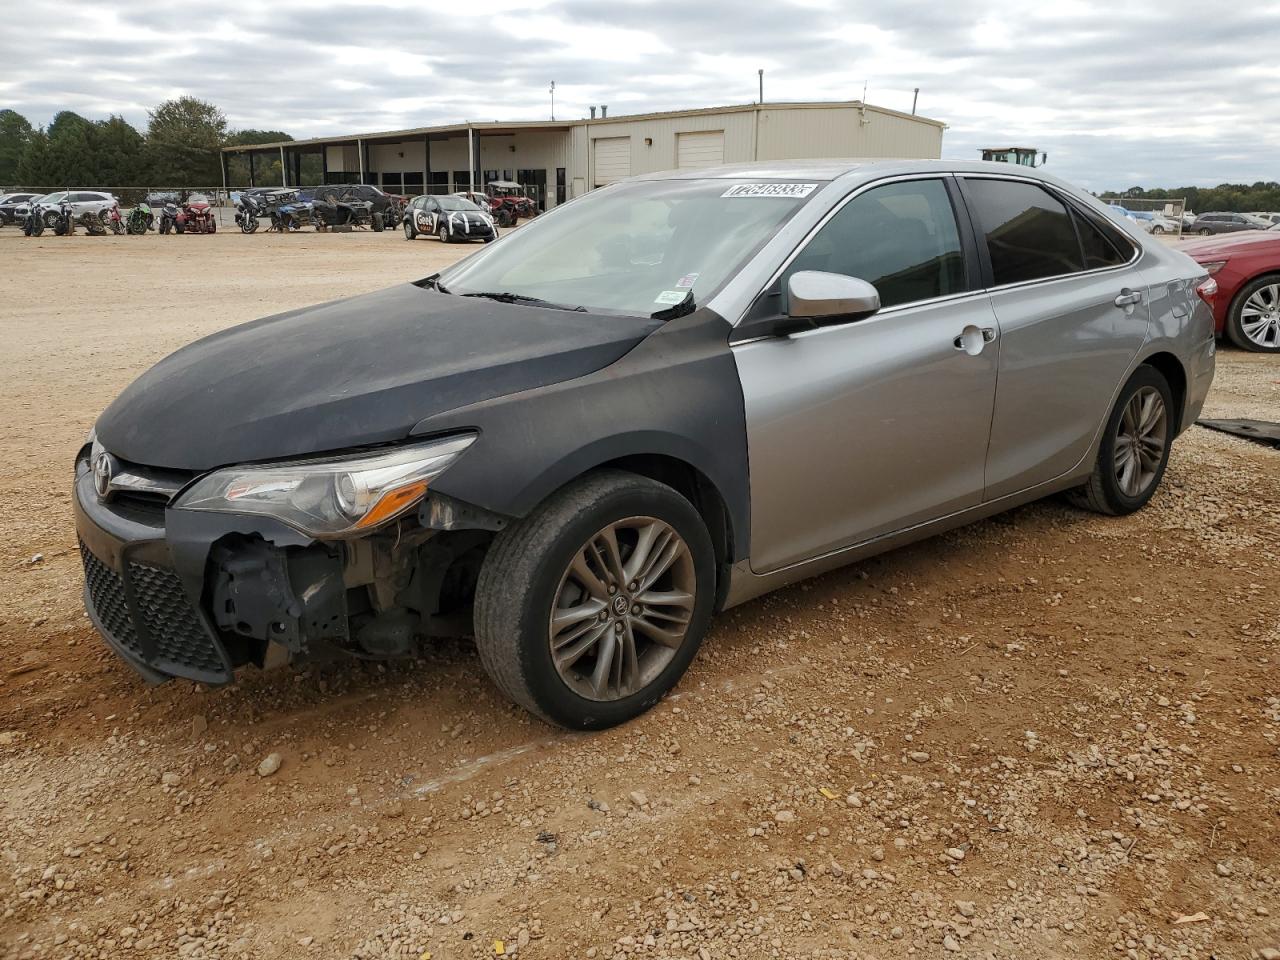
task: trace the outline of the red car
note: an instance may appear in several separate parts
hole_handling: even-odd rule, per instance
[[[1179,248],[1205,267],[1217,284],[1218,290],[1212,301],[1217,333],[1224,334],[1241,349],[1257,352],[1280,353],[1280,228],[1221,235],[1183,244]]]

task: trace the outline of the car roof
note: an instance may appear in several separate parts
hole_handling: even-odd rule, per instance
[[[993,161],[974,161],[941,159],[855,158],[747,162],[704,168],[659,171],[635,176],[631,180],[757,179],[766,181],[808,179],[823,181],[845,180],[849,182],[865,182],[889,176],[917,174],[978,173],[1004,175],[1050,183],[1077,193],[1077,188],[1041,169]]]

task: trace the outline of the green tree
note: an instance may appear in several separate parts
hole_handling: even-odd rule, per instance
[[[29,142],[33,132],[32,126],[24,116],[10,109],[1,109],[0,114],[0,187],[18,185],[18,170],[20,159]]]
[[[163,102],[149,113],[147,146],[154,179],[166,185],[212,186],[221,182],[219,150],[226,136],[226,117],[216,105],[187,96]]]
[[[112,116],[108,120],[95,123],[93,134],[94,167],[95,173],[92,182],[104,186],[145,186],[148,178],[147,160],[148,156],[142,135],[131,125],[120,116]]]

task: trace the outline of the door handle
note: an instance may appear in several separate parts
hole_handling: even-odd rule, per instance
[[[954,348],[975,356],[981,353],[985,344],[992,342],[996,336],[996,331],[993,327],[980,328],[970,325],[965,327],[961,333],[953,339]]]
[[[1119,308],[1125,308],[1137,305],[1142,302],[1143,298],[1141,291],[1126,290],[1119,295],[1114,299],[1114,305]]]

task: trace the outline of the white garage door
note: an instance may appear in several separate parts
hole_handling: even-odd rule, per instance
[[[713,131],[682,133],[677,135],[678,157],[678,168],[694,168],[718,166],[724,163],[724,131]]]
[[[602,186],[619,179],[629,177],[631,172],[631,160],[630,137],[594,139],[595,155],[595,186]]]

